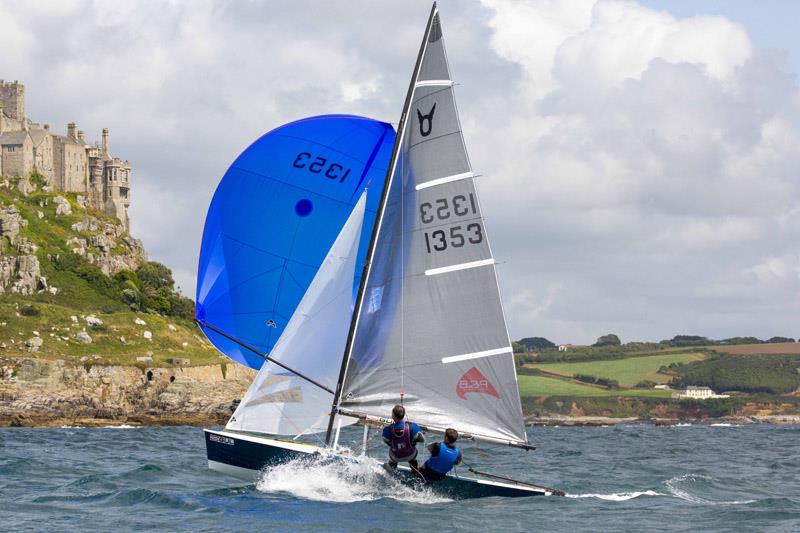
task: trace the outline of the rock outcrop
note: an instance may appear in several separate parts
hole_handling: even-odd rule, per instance
[[[104,274],[111,276],[123,270],[135,270],[148,260],[142,242],[125,233],[124,229],[121,224],[104,223],[92,216],[87,216],[86,218],[72,225],[71,229],[86,236],[84,237],[73,237],[67,241],[67,245],[78,255],[84,258],[91,264],[98,266]]]
[[[12,245],[13,245],[22,228],[27,226],[27,221],[23,219],[18,208],[13,205],[9,206],[0,206],[0,236],[7,237]]]
[[[34,255],[24,255],[16,256],[0,255],[0,294],[9,289],[13,292],[25,295],[29,295],[39,290],[43,290],[47,289],[47,285],[46,278],[41,276],[40,266],[38,258]]]
[[[49,361],[30,358],[0,360],[0,426],[129,424],[144,423],[181,423],[212,424],[225,423],[256,374],[252,370],[230,362],[226,366],[212,365],[193,367],[167,367],[92,365],[75,365],[63,360]]]

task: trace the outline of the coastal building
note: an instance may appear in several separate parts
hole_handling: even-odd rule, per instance
[[[68,123],[66,135],[52,133],[48,124],[40,126],[25,115],[25,87],[17,81],[7,82],[0,80],[0,178],[27,177],[33,172],[40,174],[50,185],[61,191],[82,194],[88,198],[88,206],[116,217],[129,229],[128,209],[131,197],[131,175],[132,167],[130,161],[112,156],[109,150],[109,129],[102,129],[102,143],[88,144],[83,131],[79,130],[74,122]]]
[[[690,399],[703,400],[715,398],[726,398],[730,395],[721,395],[715,394],[711,388],[706,386],[687,386],[685,389],[677,391],[672,394],[672,398],[679,399]]]

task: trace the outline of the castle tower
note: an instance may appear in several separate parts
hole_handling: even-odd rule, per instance
[[[67,126],[67,136],[71,139],[77,139],[76,132],[76,123],[72,122],[69,122]]]
[[[103,128],[102,133],[102,149],[103,153],[107,158],[109,155],[109,132],[108,128]]]
[[[25,121],[24,85],[15,80],[14,82],[6,82],[0,79],[0,101],[7,117],[19,121]]]

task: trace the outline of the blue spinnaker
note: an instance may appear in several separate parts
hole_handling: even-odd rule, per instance
[[[262,136],[237,158],[223,177],[213,197],[206,219],[199,262],[196,301],[196,316],[209,340],[223,353],[236,361],[258,370],[263,362],[261,357],[202,324],[207,324],[267,355],[276,343],[363,190],[369,185],[366,211],[360,241],[353,292],[357,289],[396,134],[391,125],[368,118],[349,115],[326,115],[303,119],[282,126]]]

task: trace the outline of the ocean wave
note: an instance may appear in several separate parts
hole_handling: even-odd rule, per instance
[[[692,503],[704,505],[740,505],[753,503],[757,501],[753,499],[730,500],[726,499],[713,499],[713,495],[721,493],[722,489],[718,488],[714,478],[705,475],[695,474],[686,474],[674,477],[664,482],[669,494],[675,497]],[[705,496],[700,496],[701,491]]]
[[[343,460],[323,455],[298,459],[265,469],[256,485],[257,490],[261,492],[282,492],[305,500],[345,503],[391,498],[402,501],[426,504],[443,503],[451,500],[442,497],[425,488],[413,487],[401,482],[385,471],[381,463],[370,457],[354,457]]]

